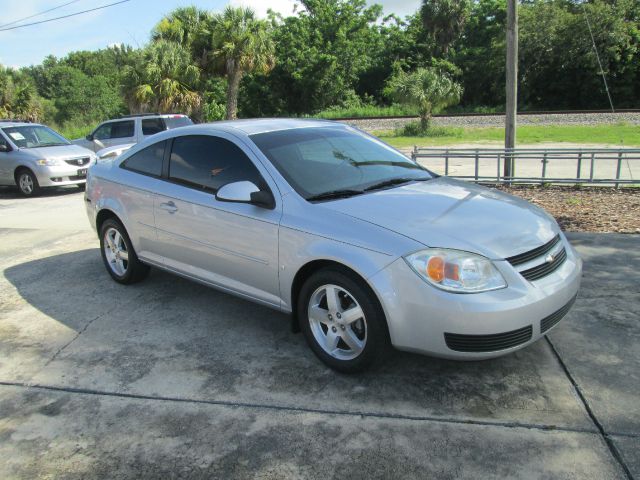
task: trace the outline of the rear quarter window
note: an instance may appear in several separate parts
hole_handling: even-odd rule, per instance
[[[149,176],[160,177],[162,172],[162,165],[167,141],[163,141],[154,144],[141,150],[125,160],[121,165],[122,168]]]

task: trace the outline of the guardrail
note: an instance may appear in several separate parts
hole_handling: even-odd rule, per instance
[[[591,184],[614,185],[617,189],[620,185],[631,184],[640,184],[640,149],[472,149],[443,149],[414,147],[412,154],[413,159],[420,162],[435,172],[456,178],[483,183],[518,183]],[[505,176],[505,162],[512,162],[511,176]]]

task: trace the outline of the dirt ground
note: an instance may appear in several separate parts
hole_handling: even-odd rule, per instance
[[[506,187],[502,186],[496,188],[521,197],[543,208],[555,217],[564,231],[591,232],[640,233],[640,188],[622,188],[618,189],[598,187],[528,186],[520,186]]]

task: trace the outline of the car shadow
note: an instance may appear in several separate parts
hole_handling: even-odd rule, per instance
[[[43,188],[36,196],[26,197],[20,193],[17,187],[9,186],[0,186],[0,199],[21,199],[28,200],[33,198],[48,197],[59,197],[80,192],[81,190],[76,186],[70,185],[72,186],[51,187]]]
[[[106,390],[239,402],[302,406],[315,409],[387,412],[402,415],[462,415],[469,418],[501,418],[506,415],[508,421],[532,421],[540,410],[562,414],[576,405],[556,360],[544,341],[501,358],[479,362],[456,362],[396,351],[378,367],[357,375],[340,375],[323,366],[308,349],[302,335],[292,333],[287,315],[155,269],[144,282],[125,287],[112,281],[102,265],[99,249],[87,249],[39,259],[9,267],[3,274],[30,306],[80,334],[32,381],[80,388],[88,387]],[[560,421],[553,415],[547,415],[547,421]]]

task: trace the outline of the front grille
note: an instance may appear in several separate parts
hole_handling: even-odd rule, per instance
[[[87,165],[90,161],[90,157],[85,157],[81,158],[72,159],[64,160],[67,164],[75,166],[82,166]]]
[[[557,324],[569,311],[573,305],[577,297],[578,296],[574,296],[568,303],[557,311],[541,320],[540,327],[541,333],[544,333],[549,330]]]
[[[565,248],[561,248],[563,249],[554,257],[552,261],[548,261],[535,267],[519,272],[524,278],[530,281],[534,281],[544,277],[550,274],[559,268],[565,261],[567,256]]]
[[[552,240],[545,244],[537,248],[521,254],[510,257],[506,259],[511,265],[515,266],[523,264],[535,259],[536,258],[546,254],[554,248],[556,244],[560,241],[560,236],[558,233]]]
[[[462,352],[490,352],[502,350],[517,346],[527,342],[532,338],[532,325],[516,330],[497,334],[481,335],[468,335],[448,333],[444,333],[446,345],[452,350]]]

